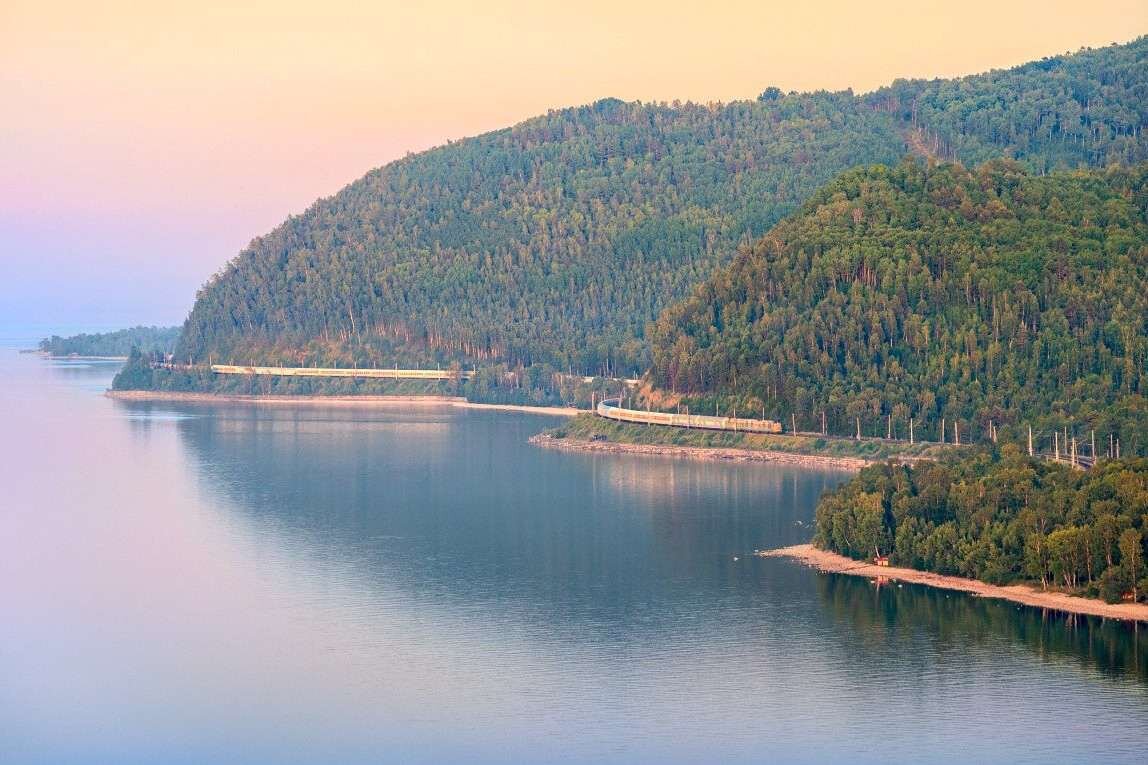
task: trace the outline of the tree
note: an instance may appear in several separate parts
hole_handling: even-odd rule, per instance
[[[889,533],[885,521],[885,511],[881,495],[876,493],[863,493],[856,498],[853,511],[856,519],[856,540],[858,547],[857,551],[867,554],[871,552],[875,555],[880,555],[888,552],[891,546]]]
[[[1048,555],[1053,573],[1061,579],[1066,587],[1075,588],[1081,575],[1086,573],[1086,558],[1088,550],[1087,530],[1078,527],[1070,526],[1052,532],[1047,538]]]
[[[1144,556],[1141,530],[1130,528],[1122,532],[1119,539],[1119,547],[1121,555],[1121,566],[1127,579],[1131,584],[1132,597],[1134,602],[1138,599],[1139,580],[1144,576]]]
[[[143,355],[138,347],[133,346],[130,351],[128,359],[121,371],[113,378],[112,387],[115,390],[146,389],[152,386],[153,371],[149,360]]]
[[[1025,573],[1029,576],[1039,580],[1043,589],[1047,589],[1049,577],[1051,555],[1047,537],[1042,533],[1038,532],[1027,536],[1025,543]]]
[[[1130,521],[1127,517],[1119,517],[1111,512],[1106,512],[1098,516],[1094,525],[1095,531],[1095,539],[1098,545],[1100,553],[1104,559],[1106,567],[1112,567],[1114,559],[1113,555],[1117,548],[1117,544],[1122,532],[1129,525]]]

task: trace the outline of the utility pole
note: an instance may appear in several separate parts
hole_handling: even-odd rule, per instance
[[[1076,439],[1074,436],[1071,440],[1071,452],[1070,463],[1074,468],[1076,465]]]
[[[1032,431],[1031,424],[1028,428],[1028,453],[1031,458],[1033,455],[1033,450]]]
[[[914,443],[914,418],[910,418],[909,436],[910,436],[909,440],[911,445]]]
[[[892,437],[891,414],[887,414],[887,435],[886,437],[889,441]]]
[[[1096,458],[1095,435],[1095,431],[1096,430],[1092,429],[1090,434],[1091,438],[1090,454],[1095,464]]]
[[[959,433],[959,421],[954,421],[954,444],[960,446]]]
[[[861,440],[860,420],[858,416],[856,419],[856,440]]]
[[[1059,432],[1054,431],[1054,459],[1059,462]]]
[[[946,422],[945,418],[942,418],[942,422],[940,430],[940,443],[944,444],[946,440]]]
[[[824,408],[821,413],[822,427],[821,429],[823,437],[826,433],[826,414]]]
[[[797,432],[795,417],[795,413],[791,411],[791,417],[792,433],[796,434]]]

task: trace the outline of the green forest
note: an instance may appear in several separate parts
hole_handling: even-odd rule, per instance
[[[103,333],[79,334],[73,336],[63,337],[55,335],[41,340],[37,346],[40,351],[55,356],[128,356],[132,349],[136,348],[147,353],[172,353],[180,334],[181,327],[136,326],[131,328]]]
[[[641,339],[645,323],[731,256],[738,243],[754,239],[842,169],[860,162],[896,162],[905,150],[891,114],[867,108],[849,93],[814,93],[725,105],[624,103],[613,99],[555,112],[515,126],[400,160],[376,170],[255,242],[203,288],[186,323],[177,355],[190,361],[231,360],[368,366],[444,363],[530,365],[544,362],[564,371],[632,375],[644,370],[648,357]]]
[[[709,410],[717,398],[726,410],[757,411],[807,430],[826,428],[830,434],[854,434],[906,437],[912,420],[917,438],[943,440],[1027,439],[1027,428],[1035,428],[1038,449],[1052,450],[1053,431],[1084,440],[1094,430],[1120,439],[1127,456],[1148,450],[1148,165],[1032,176],[1016,161],[997,160],[971,170],[955,164],[927,165],[918,162],[850,171],[815,194],[798,215],[788,218],[659,318],[652,328],[653,381],[697,411]]]
[[[1148,570],[1145,566],[1145,537],[1148,530],[1148,458],[1103,460],[1089,472],[1025,456],[1016,446],[1006,446],[997,455],[986,449],[959,459],[903,465],[881,464],[864,469],[857,477],[823,497],[817,509],[815,545],[861,560],[886,553],[894,565],[969,577],[997,584],[1027,581],[1116,602],[1128,597],[1142,601],[1148,593]]]
[[[1132,43],[1046,59],[1008,70],[952,80],[902,81],[864,96],[843,92],[787,93],[768,87],[757,100],[724,104],[626,103],[613,99],[547,114],[510,128],[450,144],[385,165],[256,240],[204,286],[185,325],[176,353],[182,361],[353,365],[506,364],[512,371],[544,362],[563,372],[616,376],[643,373],[650,361],[645,325],[841,172],[859,165],[896,164],[906,151],[974,164],[989,157],[1013,157],[1034,172],[1148,160],[1147,38]]]
[[[924,153],[973,165],[999,157],[1022,160],[1034,173],[1084,166],[1130,165],[1148,160],[1148,149],[1141,133],[1148,124],[1148,81],[1145,76],[1147,47],[1143,38],[1126,46],[1115,45],[1070,56],[1051,57],[1006,70],[948,80],[899,80],[865,98],[872,107],[888,110],[918,131],[914,138]]]

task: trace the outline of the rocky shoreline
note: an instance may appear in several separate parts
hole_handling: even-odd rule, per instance
[[[719,447],[696,447],[672,445],[637,444],[608,441],[595,441],[573,438],[556,438],[543,432],[530,438],[529,443],[542,447],[584,452],[670,456],[699,460],[741,462],[766,462],[810,467],[857,471],[875,462],[860,458],[800,454],[780,451],[743,449]]]
[[[835,553],[819,549],[810,544],[805,544],[757,552],[757,556],[788,558],[823,572],[870,578],[882,578],[968,593],[980,597],[1001,599],[1029,606],[1056,610],[1064,612],[1124,620],[1148,622],[1148,604],[1120,603],[1112,604],[1096,599],[1078,597],[1061,592],[1041,590],[1027,585],[994,585],[977,580],[899,567],[879,566],[869,562],[854,560]]]

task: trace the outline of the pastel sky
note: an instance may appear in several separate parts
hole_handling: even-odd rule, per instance
[[[1043,0],[724,2],[403,2],[84,2],[3,0],[0,4],[0,332],[42,332],[182,321],[200,284],[254,237],[368,171],[404,154],[514,123],[547,110],[613,96],[625,99],[719,101],[755,97],[763,88],[870,90],[900,76],[951,76],[1009,66],[1046,55],[1132,39],[1148,31],[1146,0]]]

